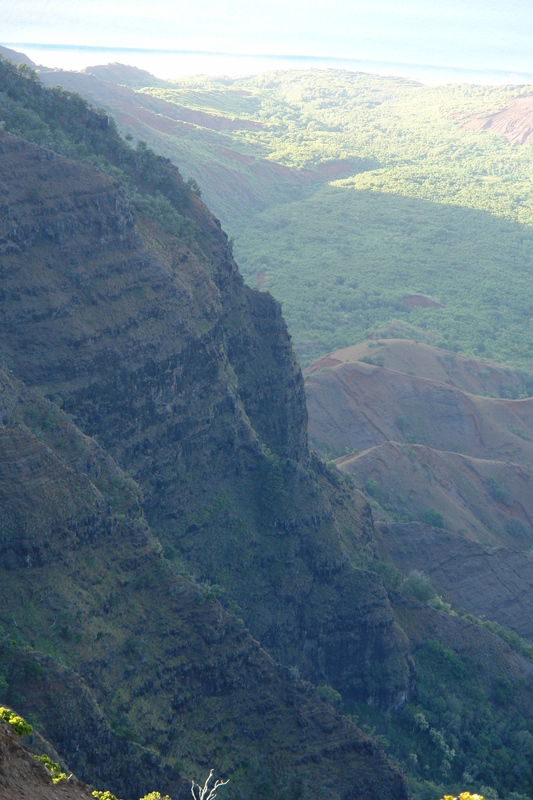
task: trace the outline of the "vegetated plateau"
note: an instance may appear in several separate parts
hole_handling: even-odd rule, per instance
[[[199,198],[199,188],[142,142],[128,146],[104,112],[93,112],[78,95],[42,88],[31,70],[0,62],[2,246],[0,495],[2,499],[0,688],[6,701],[31,720],[80,778],[130,799],[155,789],[180,797],[185,777],[201,780],[210,766],[231,779],[226,796],[268,798],[404,798],[435,798],[466,786],[482,790],[486,797],[520,800],[532,793],[533,691],[531,646],[503,623],[485,623],[439,594],[423,573],[394,567],[393,530],[374,531],[370,505],[348,477],[309,454],[304,386],[279,307],[269,294],[247,288],[238,273],[226,235]],[[440,531],[435,515],[423,529],[426,538]],[[514,375],[509,382],[520,393],[528,378]],[[408,296],[420,297],[424,287],[413,285]],[[250,96],[234,91],[236,104]]]
[[[332,70],[294,71],[234,79],[191,78],[174,82],[156,79],[148,73],[119,65],[107,65],[75,73],[42,70],[43,81],[79,91],[114,114],[121,132],[144,140],[178,163],[186,176],[193,176],[234,242],[234,252],[248,284],[269,290],[280,300],[300,363],[305,366],[324,353],[365,340],[371,334],[417,339],[450,350],[515,366],[531,368],[533,299],[531,265],[533,258],[533,151],[529,143],[532,88],[527,86],[424,86],[413,81]],[[428,303],[412,302],[413,296],[427,299]]]

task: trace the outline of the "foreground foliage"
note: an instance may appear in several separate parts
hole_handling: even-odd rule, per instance
[[[33,727],[21,717],[14,712],[7,708],[2,706],[0,709],[0,720],[8,723],[17,736],[25,736],[30,735],[33,731]]]
[[[67,780],[67,775],[61,769],[60,765],[56,762],[52,761],[48,755],[44,754],[40,756],[32,756],[43,765],[49,773],[52,778],[53,783],[56,784],[63,780]]]
[[[462,792],[458,797],[454,797],[450,795],[445,795],[441,800],[484,800],[483,796],[476,794],[472,794],[469,792]]]

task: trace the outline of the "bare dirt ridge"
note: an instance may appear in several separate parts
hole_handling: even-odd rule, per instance
[[[390,370],[450,384],[466,392],[481,395],[488,392],[498,397],[502,385],[519,385],[508,368],[481,359],[475,360],[459,355],[454,352],[436,348],[424,343],[402,338],[379,338],[375,341],[368,341],[335,351],[318,360],[304,370],[304,375],[311,375],[325,367],[367,359]]]
[[[465,130],[486,131],[504,136],[508,142],[519,146],[530,144],[533,140],[533,94],[518,98],[507,108],[484,117],[473,116],[461,124]]]
[[[434,449],[421,445],[388,442],[369,450],[336,459],[337,466],[352,476],[357,485],[364,486],[373,481],[379,485],[382,502],[388,497],[401,499],[399,510],[416,519],[421,519],[429,506],[442,512],[447,528],[461,533],[465,538],[495,546],[503,544],[509,548],[521,549],[533,546],[533,468],[501,461],[472,458],[461,454]],[[495,487],[506,487],[500,502],[494,495]],[[385,518],[381,509],[376,508],[373,515],[376,520]]]
[[[406,296],[403,300],[403,302],[407,307],[440,308],[445,307],[440,303],[424,295],[416,294]]]
[[[446,532],[478,546],[502,547],[511,552],[528,552],[533,544],[533,398],[514,399],[485,395],[517,394],[524,391],[523,378],[500,365],[474,360],[408,340],[392,339],[360,344],[334,352],[317,361],[305,371],[311,442],[328,457],[335,456],[338,469],[350,475],[357,486],[364,487],[374,506],[374,519],[383,524],[404,522],[406,540],[420,534],[418,527],[409,533],[409,525],[430,518],[445,526]],[[516,619],[506,618],[504,623],[530,636],[525,609],[515,606]],[[402,571],[430,567],[416,560],[414,545],[411,558],[391,555]],[[463,585],[470,588],[466,573],[461,572],[459,554],[456,561]],[[517,591],[524,594],[524,576],[518,575]],[[477,611],[489,602],[486,591]],[[487,607],[484,613],[500,614],[500,610]],[[436,510],[440,516],[426,516],[431,509]],[[464,595],[458,586],[456,599]]]
[[[123,109],[135,109],[135,114],[158,130],[169,133],[173,131],[172,123],[181,122],[211,130],[218,131],[252,130],[263,127],[262,123],[244,118],[232,118],[180,106],[122,85],[118,82],[104,79],[105,67],[99,75],[96,68],[92,68],[90,72],[86,70],[81,72],[66,72],[55,70],[41,70],[40,77],[46,84],[55,85],[59,83],[67,89],[81,92],[88,97],[93,97],[97,91],[100,100],[115,101],[119,102]],[[158,81],[146,72],[149,84]],[[161,127],[165,123],[167,128]]]
[[[322,443],[338,454],[364,450],[389,441],[424,444],[428,447],[466,454],[473,457],[527,464],[533,462],[533,399],[511,400],[484,397],[465,392],[451,383],[403,373],[362,360],[342,363],[310,375],[306,383],[309,418],[309,434],[313,441]]]

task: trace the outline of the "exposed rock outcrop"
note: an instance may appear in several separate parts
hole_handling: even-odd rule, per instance
[[[381,525],[379,538],[394,564],[406,575],[413,570],[420,570],[428,576],[439,593],[456,608],[460,608],[472,614],[494,621],[533,641],[533,554],[500,548],[488,548],[450,532],[415,523],[408,524]]]
[[[530,93],[514,100],[508,107],[483,117],[473,115],[462,122],[462,127],[467,130],[484,131],[503,136],[508,142],[520,146],[530,144],[533,140],[533,98]]]

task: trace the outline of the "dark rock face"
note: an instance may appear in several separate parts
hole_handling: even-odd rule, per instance
[[[297,461],[303,466],[308,465],[307,432],[307,414],[303,380],[299,369],[295,369],[294,357],[280,307],[269,294],[256,292],[245,286],[240,307],[240,319],[236,314],[236,298],[228,297],[224,305],[224,326],[228,348],[228,356],[239,381],[239,394],[247,414],[261,441],[280,457]]]
[[[1,179],[4,190],[0,232],[3,302],[0,309],[0,330],[5,356],[18,376],[64,406],[84,432],[94,436],[141,484],[147,518],[164,543],[200,580],[222,584],[228,601],[236,601],[249,628],[284,663],[298,665],[304,677],[334,684],[347,697],[364,698],[389,708],[400,703],[410,685],[405,641],[394,625],[392,612],[379,578],[364,570],[373,554],[371,542],[361,556],[357,547],[366,512],[359,502],[309,467],[303,381],[276,301],[244,286],[219,223],[193,194],[184,210],[196,230],[194,242],[174,238],[148,219],[135,219],[121,189],[109,178],[2,133]]]
[[[312,686],[277,664],[235,617],[224,610],[213,593],[182,577],[165,558],[141,511],[139,488],[95,441],[84,435],[62,410],[0,370],[0,497],[2,501],[0,644],[0,671],[5,702],[26,716],[35,715],[52,745],[79,777],[129,800],[153,791],[167,792],[177,800],[190,796],[190,784],[182,774],[203,782],[211,765],[222,775],[244,774],[231,782],[247,798],[267,791],[287,800],[297,792],[311,800],[323,796],[333,775],[341,797],[406,797],[404,782],[375,744],[317,696]]]
[[[487,548],[462,536],[416,523],[380,525],[380,538],[395,565],[406,575],[413,570],[424,571],[440,594],[455,607],[496,622],[531,640],[533,636],[533,554],[499,548]]]

